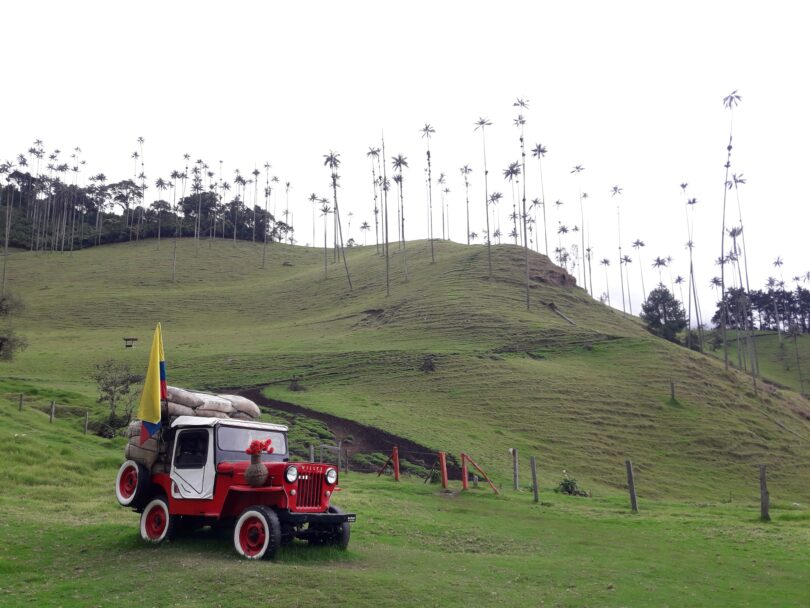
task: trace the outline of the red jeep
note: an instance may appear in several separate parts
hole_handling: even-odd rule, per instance
[[[338,490],[338,469],[331,464],[289,462],[287,427],[268,423],[181,415],[173,421],[160,439],[166,450],[165,472],[150,473],[144,465],[133,460],[126,460],[117,473],[115,489],[118,502],[141,513],[140,528],[141,537],[148,542],[158,543],[170,538],[178,528],[193,529],[207,525],[232,525],[234,546],[239,554],[250,559],[272,557],[280,546],[298,538],[317,545],[332,545],[345,550],[351,537],[349,524],[357,518],[329,504],[334,492]],[[274,452],[261,454],[261,462],[268,471],[266,482],[257,487],[248,484],[245,477],[250,458],[245,449],[255,440],[266,442],[269,438]]]

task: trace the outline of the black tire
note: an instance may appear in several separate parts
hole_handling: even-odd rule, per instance
[[[333,527],[334,529],[333,535],[330,544],[341,550],[346,550],[349,546],[351,531],[349,522],[344,522]],[[345,513],[338,506],[329,506],[329,513],[341,514]]]
[[[120,467],[116,477],[115,486],[116,497],[120,505],[139,510],[144,506],[148,499],[151,486],[151,477],[149,472],[144,465],[133,460],[127,460]]]
[[[340,524],[328,525],[311,525],[313,534],[309,537],[309,544],[316,546],[331,546],[343,550],[347,550],[350,540],[351,531],[349,522],[344,522]],[[330,506],[327,512],[335,514],[344,514],[343,510],[336,506]]]
[[[176,520],[176,516],[170,515],[166,498],[162,496],[154,497],[145,507],[141,515],[140,526],[140,534],[142,539],[153,544],[157,544],[171,539],[173,535]]]
[[[238,554],[248,559],[273,558],[281,544],[281,528],[279,520],[275,512],[270,508],[263,506],[253,506],[244,510],[237,520],[234,527],[233,538],[234,545]]]

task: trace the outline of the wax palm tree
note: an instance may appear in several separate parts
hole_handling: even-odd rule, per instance
[[[693,294],[697,297],[697,290],[692,288],[696,286],[694,273],[693,256],[693,250],[694,244],[693,239],[694,219],[695,207],[697,203],[697,199],[689,197],[687,192],[688,182],[683,182],[679,185],[686,200],[687,237],[688,235],[687,247],[689,251],[689,264],[690,270],[687,288],[688,299],[687,306],[687,347],[691,349],[691,340],[692,338],[691,325]],[[698,322],[699,327],[701,322]]]
[[[439,187],[440,185],[440,199],[442,222],[442,240],[446,239],[445,238],[445,212],[444,207],[445,203],[444,192],[444,188],[446,185],[446,178],[445,173],[441,172],[438,177],[436,182]]]
[[[236,195],[233,202],[233,207],[234,217],[233,224],[234,222],[233,231],[233,245],[235,248],[238,228],[238,215],[240,203],[242,203],[242,199],[240,199],[239,190],[241,186],[243,196],[247,182],[240,173],[239,168],[235,172],[234,182],[237,187]]]
[[[521,170],[520,163],[516,161],[509,164],[507,168],[503,170],[503,177],[510,182],[512,192],[513,206],[513,210],[510,216],[513,220],[513,229],[512,233],[514,236],[516,246],[517,244],[517,217],[518,217],[516,205],[515,190],[515,181],[520,174]]]
[[[742,247],[743,264],[745,273],[744,298],[741,298],[741,303],[744,309],[744,318],[747,326],[751,329],[748,333],[747,339],[752,365],[752,378],[755,390],[757,390],[756,381],[756,376],[759,372],[758,367],[758,357],[756,341],[753,335],[753,321],[749,321],[747,311],[750,307],[751,296],[747,260],[748,259],[745,233],[743,229],[743,218],[742,220],[739,186],[746,184],[746,180],[741,172],[738,176],[735,172],[732,176],[732,183],[727,184],[727,189],[734,188],[737,202],[739,227],[741,237]],[[740,281],[742,285],[742,277]]]
[[[308,199],[313,205],[313,233],[312,246],[315,247],[315,207],[318,201],[318,197],[316,193],[311,193]]]
[[[252,172],[253,178],[254,192],[253,207],[252,238],[252,242],[255,243],[257,221],[258,197],[258,185],[259,181],[258,179],[260,172],[255,166]]]
[[[401,224],[401,239],[403,254],[403,264],[405,279],[408,280],[408,274],[406,258],[405,243],[404,207],[404,192],[403,188],[404,184],[403,169],[408,167],[407,157],[401,154],[392,158],[392,166],[396,172],[395,179],[398,178],[397,182],[399,190],[399,207],[400,211],[399,215]]]
[[[539,143],[537,143],[532,151],[532,156],[538,159],[541,191],[540,203],[542,204],[543,210],[544,237],[545,247],[545,253],[548,257],[548,240],[547,235],[546,212],[542,166],[542,160],[547,152],[546,147]],[[539,250],[539,241],[538,243],[538,252]]]
[[[343,260],[348,283],[350,291],[352,290],[351,278],[343,244],[342,229],[337,198],[337,186],[339,177],[337,170],[341,162],[338,156],[341,156],[330,149],[329,154],[324,155],[324,166],[329,167],[331,174],[331,178],[333,193],[334,213],[337,219],[338,233],[340,241],[340,250]]]
[[[640,253],[641,248],[645,247],[645,243],[640,239],[638,239],[633,242],[633,248],[638,252],[640,273],[644,302],[647,299],[643,273],[643,264],[641,260]]]
[[[631,294],[629,282],[629,272],[628,265],[632,262],[632,258],[625,254],[620,260],[621,264],[624,265],[625,271],[625,279],[627,283],[627,292],[628,306],[631,316],[633,313],[632,309]]]
[[[585,169],[583,165],[575,165],[570,172],[570,173],[576,176],[578,188],[578,196],[581,218],[581,224],[584,228],[581,232],[581,243],[582,251],[585,251],[585,232],[584,209],[583,200],[584,200],[581,183],[581,174]]]
[[[624,283],[621,271],[621,261],[623,257],[621,241],[621,222],[620,207],[617,201],[617,219],[618,241],[618,249],[620,264],[620,275],[622,299],[623,312],[626,312],[625,307],[625,298]],[[623,190],[620,186],[614,185],[611,190],[611,198],[622,194]]]
[[[450,233],[450,225],[449,202],[449,195],[451,191],[449,187],[445,186],[442,191],[443,205],[445,206],[447,223],[447,241],[451,240]]]
[[[569,230],[568,227],[560,223],[557,230],[558,236],[558,251],[563,251],[562,239],[562,235],[568,234]],[[567,270],[567,263],[564,268]],[[558,258],[559,261],[562,262],[562,260]]]
[[[657,269],[659,273],[659,286],[664,287],[662,279],[662,269],[667,267],[667,260],[660,257],[656,257],[652,265],[652,267]]]
[[[742,99],[735,89],[733,92],[724,98],[723,102],[724,106],[730,111],[730,118],[729,139],[727,147],[727,161],[725,165],[724,193],[723,202],[721,238],[721,261],[725,253],[725,246],[724,242],[726,231],[725,223],[726,217],[727,188],[726,185],[729,180],[729,173],[731,166],[731,161],[733,130],[733,111]],[[721,264],[721,301],[723,309],[721,316],[721,330],[724,352],[724,365],[726,370],[728,370],[728,347],[726,339],[726,320],[725,281],[724,264]]]
[[[269,203],[269,199],[271,194],[270,181],[270,174],[269,172],[272,167],[268,160],[262,165],[265,170],[264,205],[263,235],[262,254],[262,264],[261,268],[264,269],[266,265],[266,254],[270,220],[270,216],[268,211]],[[315,247],[315,215],[313,206],[313,235],[312,246]],[[317,196],[313,193],[309,200],[314,202]],[[255,181],[258,181],[258,176]]]
[[[469,213],[469,187],[468,176],[472,171],[468,164],[466,164],[460,168],[460,172],[464,180],[465,191],[466,207],[466,216],[467,244],[470,245],[470,236]]]
[[[433,241],[433,224],[432,201],[432,171],[430,145],[430,139],[435,130],[428,122],[424,126],[421,130],[422,138],[426,139],[427,148],[426,153],[428,172],[427,178],[428,188],[429,227],[429,236],[431,251],[431,263],[435,263],[435,257]]]
[[[495,192],[490,195],[489,199],[489,203],[494,209],[499,203],[503,196],[501,192]],[[500,228],[496,228],[492,236],[498,238],[498,244],[500,244],[500,239],[501,233]],[[493,228],[495,223],[493,218]],[[488,223],[487,223],[489,228],[489,221]]]
[[[170,175],[172,181],[171,186],[173,189],[173,195],[172,210],[174,215],[175,225],[175,230],[173,240],[172,265],[172,282],[174,283],[176,279],[177,242],[179,236],[181,231],[181,219],[177,204],[177,187],[178,183],[182,178],[183,174],[175,169]]]
[[[477,240],[478,236],[478,233],[474,232],[471,232],[469,235],[470,240],[474,241]]]
[[[488,173],[486,157],[485,127],[493,125],[487,118],[481,117],[475,123],[475,130],[481,129],[482,134],[483,152],[484,179],[485,185],[484,191],[485,197],[486,224],[487,246],[489,278],[492,279],[491,241],[491,237],[489,215],[489,208],[490,200],[488,186]]]
[[[374,199],[374,206],[373,210],[375,225],[375,235],[377,252],[379,255],[379,220],[378,191],[378,182],[375,170],[375,159],[379,160],[380,148],[369,147],[369,149],[366,155],[371,160],[372,176]]]
[[[609,285],[608,268],[610,265],[610,260],[607,258],[603,258],[600,263],[604,266],[605,270],[606,290],[607,299],[608,303],[608,306],[610,306],[610,294]]]
[[[159,177],[155,182],[155,186],[158,191],[159,198],[162,197],[162,193],[170,187],[168,182]],[[161,228],[162,220],[161,216],[160,209],[155,208],[157,214],[158,224],[158,235],[157,248],[160,249],[161,232]]]
[[[231,188],[231,184],[227,181],[222,182],[220,187],[222,192],[221,196],[222,214],[222,235],[223,241],[225,238],[225,228],[228,201],[227,200],[228,193]]]
[[[324,219],[324,278],[327,278],[328,274],[327,240],[328,216],[332,211],[326,199],[320,199],[320,208],[321,214]]]
[[[522,111],[529,109],[528,100],[519,98],[513,103],[513,107],[517,107],[519,114],[514,120],[514,125],[520,130],[519,139],[521,154],[521,162],[520,166],[523,177],[523,186],[521,199],[522,205],[522,227],[524,250],[525,276],[526,286],[526,309],[530,310],[530,289],[529,266],[529,246],[527,224],[526,185],[526,155],[525,150],[524,127],[526,121]]]
[[[360,229],[364,234],[364,246],[368,245],[367,244],[367,234],[370,229],[370,224],[366,221],[365,221],[361,224]]]

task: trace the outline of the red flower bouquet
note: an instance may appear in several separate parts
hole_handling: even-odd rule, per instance
[[[250,446],[246,449],[246,453],[252,456],[258,456],[263,452],[267,452],[268,454],[272,454],[274,450],[272,446],[272,440],[269,438],[263,441],[259,440],[253,440],[250,444]]]

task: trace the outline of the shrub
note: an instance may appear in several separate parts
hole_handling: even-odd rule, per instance
[[[562,493],[574,496],[581,496],[588,497],[590,494],[586,491],[582,489],[577,485],[577,481],[568,474],[566,470],[563,470],[563,478],[555,489],[554,491],[558,493]]]

